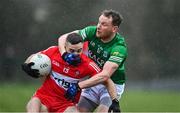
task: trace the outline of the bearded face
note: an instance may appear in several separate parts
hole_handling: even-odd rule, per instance
[[[112,23],[112,17],[107,17],[103,15],[102,14],[99,18],[99,23],[98,21],[96,35],[98,38],[105,39],[110,38],[116,31],[115,32],[116,25],[115,27]]]

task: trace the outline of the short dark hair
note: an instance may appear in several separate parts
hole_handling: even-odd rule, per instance
[[[77,44],[81,42],[83,42],[83,40],[81,36],[79,34],[75,33],[72,33],[68,35],[66,41],[67,42],[71,43],[72,44]]]
[[[119,27],[122,22],[123,18],[122,15],[117,12],[117,11],[111,9],[109,10],[104,10],[101,14],[109,18],[110,17],[112,17],[112,23],[114,26],[118,26]]]

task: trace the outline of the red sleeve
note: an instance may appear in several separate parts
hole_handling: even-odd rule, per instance
[[[89,72],[90,70],[89,75],[92,76],[93,76],[101,71],[101,69],[96,65],[97,64],[92,61],[90,61],[88,67]]]
[[[85,43],[84,41],[83,48],[83,53],[86,55],[88,55],[88,41],[86,41]]]

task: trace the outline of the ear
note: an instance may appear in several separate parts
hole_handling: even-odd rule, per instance
[[[119,28],[118,26],[113,26],[113,31],[114,33],[118,32]]]
[[[66,41],[65,44],[64,48],[65,48],[66,50],[68,45]]]

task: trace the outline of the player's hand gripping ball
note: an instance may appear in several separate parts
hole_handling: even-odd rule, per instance
[[[26,63],[22,64],[22,70],[24,71],[29,75],[34,78],[38,78],[42,76],[45,76],[49,74],[51,70],[51,61],[49,57],[47,55],[38,53],[38,54],[33,55],[30,59],[29,62],[30,63]]]

